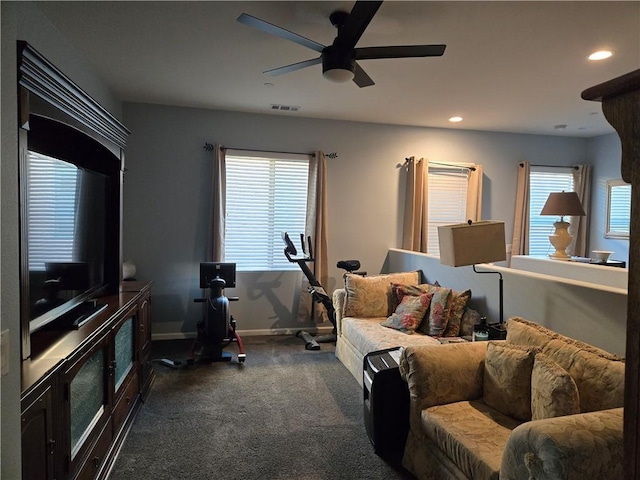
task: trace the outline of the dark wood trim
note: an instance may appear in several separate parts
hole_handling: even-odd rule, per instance
[[[126,147],[127,139],[130,131],[102,106],[84,91],[27,43],[23,41],[18,41],[18,84],[76,120],[90,128],[122,149]]]
[[[640,69],[585,90],[582,94],[582,99],[601,101],[603,112],[609,123],[616,129],[622,143],[622,157],[621,170],[623,179],[632,185],[632,193],[629,250],[629,262],[625,383],[624,428],[624,464],[625,480],[635,480],[640,477],[640,385],[639,381],[640,363],[640,273],[638,269],[640,264],[640,209],[636,208],[640,203]]]

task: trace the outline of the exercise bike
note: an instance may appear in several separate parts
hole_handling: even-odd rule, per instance
[[[236,321],[230,313],[229,301],[238,301],[238,297],[226,297],[223,289],[235,287],[235,263],[207,262],[200,264],[200,288],[206,288],[210,291],[208,297],[193,299],[197,303],[207,303],[202,320],[197,323],[197,336],[191,347],[190,354],[185,362],[164,358],[151,360],[172,368],[179,368],[193,365],[197,362],[208,363],[223,361],[230,361],[232,357],[231,353],[222,351],[225,347],[234,342],[238,344],[239,352],[237,356],[238,363],[244,363],[246,359],[242,340],[236,329]]]
[[[207,304],[203,319],[197,325],[197,336],[191,351],[191,359],[193,363],[197,360],[204,362],[231,361],[232,357],[231,353],[222,351],[225,347],[234,342],[238,344],[239,352],[237,356],[238,363],[244,363],[246,359],[242,340],[236,330],[236,321],[230,313],[229,302],[238,300],[238,297],[226,297],[223,289],[235,287],[235,263],[206,262],[200,264],[200,288],[209,288],[209,296],[205,298],[195,298],[194,302]]]
[[[284,253],[289,262],[298,264],[310,284],[307,289],[312,296],[313,301],[322,304],[325,308],[329,319],[333,326],[331,334],[313,337],[310,333],[302,330],[297,332],[296,335],[304,340],[306,350],[320,350],[320,343],[335,343],[337,339],[336,314],[331,297],[326,292],[307,264],[314,262],[312,247],[311,236],[307,237],[306,248],[304,235],[300,233],[300,238],[302,254],[298,256],[298,252],[287,232],[282,232],[282,238],[285,244],[285,248]],[[342,260],[337,263],[337,267],[346,270],[346,273],[354,273],[363,275],[367,272],[356,272],[360,267],[360,262],[357,260]]]

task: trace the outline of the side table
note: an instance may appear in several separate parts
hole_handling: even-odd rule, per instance
[[[409,428],[409,393],[407,384],[400,376],[398,362],[400,351],[400,347],[368,353],[363,359],[363,390],[364,402],[363,407],[365,427],[370,440],[374,448],[375,453],[392,463],[400,464]]]

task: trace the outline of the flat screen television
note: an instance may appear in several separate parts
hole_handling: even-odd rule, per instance
[[[103,306],[94,301],[99,295],[116,289],[119,282],[119,183],[120,159],[91,137],[67,124],[41,116],[31,115],[29,119],[28,147],[21,164],[21,246],[23,250],[21,272],[22,298],[22,315],[28,315],[30,334],[64,318],[65,325],[57,325],[62,328],[76,328]]]

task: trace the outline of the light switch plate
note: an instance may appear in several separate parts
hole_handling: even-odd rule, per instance
[[[5,330],[0,333],[0,375],[4,376],[9,373],[9,330]]]

